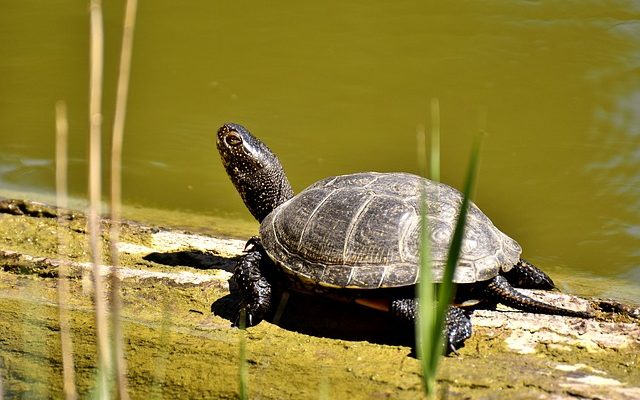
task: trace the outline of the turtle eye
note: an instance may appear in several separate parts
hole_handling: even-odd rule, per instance
[[[225,141],[229,146],[234,147],[238,146],[238,145],[242,144],[242,139],[240,135],[236,132],[233,131],[229,132],[225,138]]]

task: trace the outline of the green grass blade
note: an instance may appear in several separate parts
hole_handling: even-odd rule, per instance
[[[417,350],[423,373],[423,385],[426,395],[430,398],[435,395],[435,379],[440,359],[443,349],[443,331],[446,314],[454,296],[455,286],[453,279],[463,241],[466,218],[474,187],[477,173],[482,135],[475,140],[472,150],[463,193],[463,198],[448,254],[442,283],[438,287],[438,292],[436,297],[431,273],[432,269],[432,264],[430,256],[430,245],[426,215],[427,207],[424,192],[421,207],[421,218],[422,216],[420,247],[420,281],[417,288],[418,299],[420,306],[418,318],[416,325]],[[431,150],[431,172],[439,175],[439,117],[433,117],[431,144],[435,145]],[[435,114],[439,112],[437,100],[433,100],[431,111]],[[420,162],[420,171],[426,171],[426,166],[423,158]],[[419,149],[419,154],[426,155],[425,149]],[[424,145],[426,141],[418,141]],[[421,133],[419,129],[418,135],[419,139]]]
[[[469,166],[467,170],[467,175],[463,193],[463,198],[449,250],[442,283],[439,286],[434,329],[434,334],[439,336],[438,346],[434,347],[431,359],[431,363],[435,365],[432,369],[436,368],[442,348],[443,339],[442,334],[444,326],[447,310],[453,299],[455,288],[453,280],[463,241],[467,215],[469,206],[474,189],[478,166],[480,149],[483,135],[477,137],[472,148]]]
[[[435,372],[430,361],[433,343],[438,339],[432,335],[434,331],[432,328],[435,322],[436,303],[435,300],[435,292],[431,274],[432,268],[430,249],[429,234],[426,216],[427,209],[426,200],[426,195],[423,191],[421,205],[421,224],[419,257],[420,263],[420,280],[417,287],[417,294],[419,306],[418,315],[418,319],[416,322],[416,349],[423,373],[423,386],[427,395],[435,392]]]
[[[248,376],[246,352],[246,338],[245,311],[241,309],[239,332],[240,336],[239,347],[239,400],[246,400],[249,398],[248,393]]]
[[[436,97],[431,100],[431,149],[430,166],[429,170],[430,172],[429,179],[440,182],[440,112],[439,101]]]
[[[423,387],[428,397],[435,393],[435,382],[436,370],[430,361],[433,348],[438,339],[433,328],[436,315],[436,299],[432,276],[432,265],[429,233],[426,214],[427,210],[426,193],[423,186],[421,196],[421,207],[420,211],[421,221],[419,256],[420,268],[420,280],[417,286],[417,296],[419,305],[418,316],[416,323],[416,349],[423,373]],[[427,135],[423,126],[418,126],[417,135],[418,166],[421,175],[437,181],[439,180],[440,164],[440,141],[439,102],[435,97],[431,102],[431,130],[429,163],[427,167]]]

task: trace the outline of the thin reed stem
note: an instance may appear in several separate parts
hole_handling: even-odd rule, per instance
[[[418,173],[420,176],[427,177],[428,172],[427,167],[427,147],[428,149],[426,129],[425,131],[425,125],[419,124],[416,129],[416,136],[417,148],[416,146],[418,165]]]
[[[423,374],[423,384],[426,395],[431,398],[435,395],[438,353],[436,354],[441,338],[441,333],[433,328],[437,325],[438,315],[436,293],[432,276],[433,263],[431,257],[431,248],[429,230],[427,222],[427,208],[425,188],[423,187],[421,206],[420,212],[421,216],[421,222],[419,257],[420,263],[420,281],[417,287],[417,296],[419,300],[418,320],[416,324],[416,337],[417,353],[421,363]],[[420,175],[436,181],[440,180],[440,117],[439,102],[438,98],[432,98],[430,108],[431,126],[430,147],[427,143],[427,133],[422,125],[418,127],[417,136],[417,149]],[[427,162],[427,147],[430,148],[428,164]]]
[[[428,398],[434,398],[436,391],[436,377],[443,348],[445,319],[455,293],[455,285],[453,281],[464,237],[467,213],[473,192],[478,164],[482,135],[475,142],[472,150],[464,189],[462,193],[463,197],[449,249],[442,279],[438,286],[437,295],[433,285],[433,279],[431,275],[433,266],[430,256],[430,245],[429,232],[427,224],[427,214],[426,193],[423,193],[423,200],[421,206],[420,280],[418,285],[419,315],[416,327],[417,350],[421,363],[423,375],[423,387]],[[433,99],[431,103],[431,119],[432,123],[431,136],[430,179],[439,181],[440,165],[440,128],[439,103],[437,99]],[[425,156],[427,152],[425,133],[418,129],[418,150],[420,169],[421,173],[426,170]]]
[[[466,226],[466,219],[469,207],[473,195],[479,161],[479,157],[483,134],[481,134],[476,139],[472,148],[465,184],[462,193],[463,197],[449,249],[445,268],[443,273],[442,282],[438,287],[435,323],[433,329],[433,336],[437,339],[435,344],[432,348],[432,353],[428,363],[430,363],[429,370],[436,372],[442,351],[443,338],[441,334],[443,332],[445,324],[445,316],[454,297],[455,291],[455,284],[453,281],[461,250]]]
[[[89,187],[89,218],[88,222],[89,238],[93,268],[94,298],[94,304],[96,316],[96,330],[98,351],[99,375],[99,385],[98,398],[108,398],[108,381],[112,365],[109,344],[106,301],[104,294],[104,286],[100,270],[101,261],[100,222],[99,210],[101,203],[101,136],[102,118],[101,109],[102,105],[103,53],[104,38],[102,8],[100,0],[91,0],[90,7],[91,34],[90,53],[90,102],[89,106],[90,130]]]
[[[246,327],[245,325],[246,317],[243,310],[241,310],[239,332],[240,337],[239,340],[239,400],[246,400],[249,398],[248,391],[248,369],[246,351]]]
[[[429,179],[440,182],[440,107],[438,98],[433,98],[431,101],[431,146],[430,168],[429,167],[430,174]]]
[[[425,188],[423,187],[420,213],[421,215],[421,221],[419,256],[420,264],[420,280],[417,286],[417,295],[419,307],[418,312],[418,319],[416,323],[416,348],[423,372],[423,382],[425,391],[428,397],[435,392],[435,381],[436,371],[431,369],[430,359],[433,352],[432,347],[437,341],[432,328],[435,324],[436,301],[432,273],[433,264],[432,264],[429,228],[427,222],[427,206]],[[423,160],[422,164],[427,164]]]
[[[4,400],[4,393],[3,382],[3,378],[2,373],[4,369],[4,366],[2,360],[0,360],[0,400]]]
[[[68,190],[67,165],[68,123],[66,102],[59,100],[56,104],[56,204],[58,208],[58,252],[61,261],[58,270],[58,280],[57,285],[61,348],[63,369],[63,392],[66,400],[73,400],[78,398],[75,383],[75,374],[73,352],[73,346],[70,331],[70,322],[67,307],[67,300],[69,296],[68,277],[68,265],[66,259],[67,240],[64,234],[66,223],[63,212],[68,206],[67,196]]]
[[[120,290],[120,280],[118,274],[119,257],[117,245],[119,241],[121,210],[121,200],[122,152],[128,93],[135,21],[137,5],[137,0],[128,0],[126,5],[117,89],[114,121],[112,139],[111,166],[111,218],[110,241],[111,260],[113,267],[111,273],[111,287],[112,293],[111,298],[112,318],[115,364],[116,369],[115,374],[119,399],[128,399],[126,372],[126,360],[124,354],[124,346],[120,318],[121,303]]]

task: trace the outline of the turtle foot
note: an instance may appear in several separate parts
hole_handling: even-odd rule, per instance
[[[444,330],[445,346],[447,353],[451,351],[455,353],[457,349],[462,347],[465,340],[472,336],[472,329],[471,320],[463,310],[454,306],[450,306],[445,316],[445,326]],[[401,319],[406,321],[413,322],[417,321],[418,303],[416,299],[392,299],[390,310],[392,314]]]
[[[235,268],[231,280],[238,288],[241,297],[241,301],[234,319],[234,325],[238,327],[248,327],[256,325],[261,322],[270,311],[271,307],[272,287],[265,275],[262,248],[258,240],[252,238],[247,244],[247,252],[239,261]]]
[[[472,329],[471,320],[463,310],[457,307],[451,306],[448,311],[445,318],[446,328],[445,336],[446,340],[446,346],[447,352],[450,351],[456,353],[456,349],[462,347],[464,341],[472,335]]]
[[[502,274],[509,282],[512,286],[520,288],[535,289],[548,290],[553,289],[555,285],[551,278],[541,270],[530,263],[523,259],[519,259],[521,260],[509,271]]]
[[[258,324],[265,318],[266,312],[259,307],[254,304],[250,305],[245,305],[241,304],[238,308],[235,314],[233,321],[233,326],[242,329],[249,327],[254,326]]]

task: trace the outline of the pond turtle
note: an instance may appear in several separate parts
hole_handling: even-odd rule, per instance
[[[386,310],[407,321],[415,321],[417,309],[414,288],[419,278],[418,250],[420,226],[420,202],[426,194],[426,213],[430,235],[433,281],[440,282],[462,195],[450,186],[407,173],[358,173],[322,179],[295,196],[279,160],[269,148],[241,125],[228,123],[220,128],[217,135],[217,146],[225,169],[249,210],[260,223],[260,235],[249,240],[232,278],[240,292],[241,304],[235,319],[236,326],[240,324],[241,315],[246,315],[244,322],[248,327],[257,324],[275,308],[274,284],[289,289],[321,294]],[[589,318],[589,313],[564,309],[535,300],[517,291],[511,286],[546,289],[554,288],[552,280],[537,268],[520,258],[521,248],[518,243],[497,229],[475,204],[470,203],[462,247],[454,278],[458,286],[458,293],[472,293],[474,297],[504,304],[524,311]],[[446,321],[448,347],[455,350],[471,335],[471,323],[466,313],[456,306],[450,306]]]

